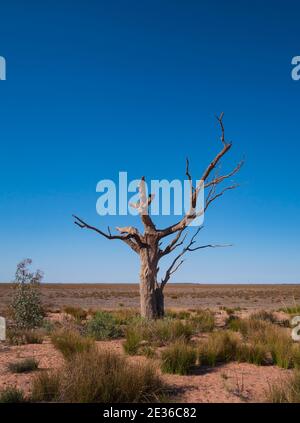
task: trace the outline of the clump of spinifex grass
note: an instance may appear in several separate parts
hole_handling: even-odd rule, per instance
[[[198,351],[199,363],[205,365],[214,366],[218,363],[232,361],[236,359],[237,351],[239,345],[241,341],[239,337],[236,333],[229,331],[212,332],[207,339],[202,341],[199,346]]]
[[[269,389],[271,389],[267,395],[267,401],[273,403],[300,403],[300,371],[294,371],[293,375],[281,381],[276,384],[272,384]]]
[[[177,341],[166,348],[162,353],[162,361],[161,368],[163,372],[168,373],[183,375],[189,374],[192,370],[196,363],[197,357],[197,353],[194,347],[191,346],[181,340],[177,340]]]
[[[269,321],[255,318],[245,319],[236,319],[229,320],[229,325],[230,329],[241,333],[245,341],[248,345],[252,345],[251,349],[249,349],[249,354],[252,348],[251,356],[253,357],[253,352],[256,350],[255,354],[258,358],[257,354],[261,355],[263,350],[269,355],[268,360],[263,360],[261,362],[272,363],[286,369],[300,366],[300,346],[293,342],[290,332],[286,329],[273,324]],[[243,353],[242,350],[241,357],[245,357],[246,346]]]
[[[13,373],[27,373],[38,369],[38,362],[33,358],[28,358],[21,361],[8,363],[8,366],[9,370]]]
[[[214,314],[211,310],[198,309],[194,314],[190,316],[190,321],[193,326],[195,331],[198,332],[212,332],[215,326],[215,319]]]
[[[65,306],[63,311],[71,316],[79,323],[87,318],[88,313],[83,308],[79,307],[69,306]]]
[[[193,333],[193,328],[189,321],[185,322],[180,320],[170,319],[164,319],[153,321],[149,321],[142,319],[140,319],[135,321],[126,328],[125,335],[126,339],[123,345],[125,352],[132,355],[138,353],[140,345],[142,345],[143,341],[151,345],[161,346],[179,339],[189,340]]]
[[[24,329],[13,327],[11,327],[7,329],[7,338],[8,342],[12,345],[38,344],[42,344],[43,343],[44,335],[41,329]]]
[[[0,392],[0,403],[22,403],[26,402],[23,391],[20,390],[14,387],[7,387],[7,388],[1,391]]]
[[[74,354],[86,351],[89,351],[94,348],[94,342],[89,338],[82,337],[80,334],[74,331],[66,330],[61,330],[54,332],[51,336],[51,340],[53,344],[63,355],[65,359],[69,360],[73,358]]]
[[[253,343],[255,344],[247,343],[241,343],[238,347],[236,351],[236,357],[237,361],[242,362],[246,362],[257,365],[266,365],[271,363],[270,355],[268,348],[265,344],[260,342],[261,343]]]
[[[44,402],[59,401],[60,395],[60,386],[61,382],[60,377],[60,373],[53,371],[49,372],[42,372],[38,374],[35,378],[33,382],[31,398],[32,402]]]
[[[94,349],[73,355],[73,360],[67,361],[59,373],[51,374],[47,374],[43,379],[40,375],[34,382],[33,387],[33,400],[40,401],[45,401],[43,400],[76,403],[117,403],[122,402],[126,403],[139,402],[158,402],[161,395],[165,392],[165,388],[159,376],[151,365],[130,363],[123,357],[113,352],[105,350],[101,351]]]

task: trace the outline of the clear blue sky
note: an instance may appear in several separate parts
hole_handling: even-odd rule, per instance
[[[214,115],[224,110],[227,135],[235,143],[223,169],[228,169],[245,154],[246,164],[238,177],[241,187],[220,200],[205,216],[205,228],[201,234],[200,242],[233,243],[233,248],[201,251],[189,256],[173,281],[212,283],[300,283],[299,227],[300,83],[291,79],[291,58],[300,54],[300,1],[242,1],[102,1],[98,0],[24,1],[9,0],[1,2],[0,29],[0,55],[7,59],[7,81],[0,81],[0,281],[10,281],[13,277],[16,263],[25,257],[31,257],[35,265],[45,271],[45,282],[137,282],[139,268],[138,257],[122,243],[108,241],[73,225],[71,214],[76,213],[103,228],[129,224],[127,218],[101,218],[95,213],[96,183],[103,178],[116,179],[119,171],[129,171],[129,178],[184,178],[186,155],[190,157],[192,174],[195,178],[217,151],[220,142]]]

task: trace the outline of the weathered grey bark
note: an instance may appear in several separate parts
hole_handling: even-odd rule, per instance
[[[149,249],[142,249],[140,253],[141,266],[140,273],[140,294],[141,316],[149,319],[164,317],[164,302],[163,289],[158,282],[158,263],[159,251],[157,242],[154,242]]]
[[[226,142],[222,113],[218,119],[221,129],[221,136],[222,148],[215,157],[205,169],[198,183],[194,188],[189,170],[189,161],[186,159],[186,175],[190,184],[190,210],[180,221],[164,229],[157,229],[148,213],[150,204],[154,197],[151,193],[147,197],[145,186],[145,180],[142,176],[139,188],[139,202],[130,205],[138,210],[145,231],[141,234],[137,228],[130,226],[121,228],[117,227],[119,234],[113,236],[108,227],[108,233],[90,225],[75,215],[75,223],[81,228],[90,229],[110,240],[118,239],[127,244],[140,258],[140,283],[141,315],[148,319],[164,317],[164,288],[171,276],[183,263],[182,256],[187,252],[191,252],[204,248],[221,246],[212,244],[193,247],[195,239],[199,232],[199,228],[189,242],[173,260],[160,282],[158,280],[159,269],[158,264],[161,258],[171,253],[184,243],[185,239],[183,232],[188,228],[190,223],[200,215],[196,212],[197,208],[198,195],[202,188],[209,188],[201,214],[205,212],[212,202],[223,195],[226,191],[237,187],[236,183],[217,192],[217,186],[224,181],[236,174],[244,162],[240,162],[230,173],[220,176],[212,175],[223,157],[231,148],[232,144]],[[161,248],[162,241],[169,236],[174,237],[165,248]]]

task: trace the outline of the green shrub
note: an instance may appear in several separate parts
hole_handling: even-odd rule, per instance
[[[42,344],[44,338],[42,333],[38,330],[28,329],[8,328],[7,331],[7,338],[8,342],[12,345],[38,344]]]
[[[28,270],[28,266],[33,262],[29,259],[26,259],[18,264],[15,277],[13,298],[11,306],[13,317],[18,328],[33,328],[41,325],[44,317],[44,312],[41,304],[40,295],[40,285],[42,278],[42,273],[39,271],[32,273]]]
[[[161,368],[163,372],[168,373],[184,375],[189,374],[194,366],[195,366],[197,357],[196,350],[183,341],[179,340],[167,347],[162,353],[162,361]]]
[[[45,402],[58,401],[60,394],[60,378],[59,373],[53,371],[51,372],[42,372],[37,375],[33,381],[31,400],[34,402]]]
[[[92,319],[88,322],[87,327],[87,334],[97,340],[115,339],[121,337],[123,333],[122,329],[118,323],[116,319],[111,313],[105,312],[96,312]]]
[[[22,391],[14,387],[8,387],[0,392],[0,403],[24,403],[25,401],[24,395]]]
[[[81,337],[77,332],[66,330],[63,330],[55,332],[51,335],[51,340],[53,344],[63,355],[65,359],[69,360],[73,358],[74,354],[85,351],[89,351],[94,348],[94,344],[92,340],[88,338]]]
[[[208,338],[201,343],[198,351],[200,364],[214,366],[220,362],[226,362],[236,359],[237,349],[241,341],[240,340],[237,334],[227,331],[223,332],[214,332],[210,334]]]
[[[10,363],[8,365],[9,370],[14,373],[25,373],[33,371],[38,369],[38,362],[33,358],[28,358],[21,361]]]

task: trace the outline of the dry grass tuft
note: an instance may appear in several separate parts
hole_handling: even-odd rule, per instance
[[[57,349],[63,354],[64,358],[68,360],[72,359],[75,354],[78,353],[92,350],[94,347],[94,342],[89,338],[84,338],[78,333],[74,331],[64,330],[60,330],[55,332],[51,336],[51,340],[56,349]]]

